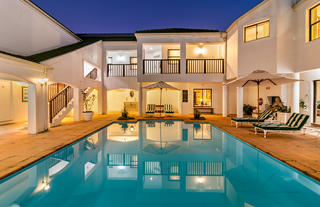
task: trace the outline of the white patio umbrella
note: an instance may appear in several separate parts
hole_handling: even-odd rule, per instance
[[[278,85],[292,83],[300,80],[293,79],[289,78],[276,74],[272,74],[266,71],[262,70],[257,70],[235,80],[229,82],[224,85],[226,85],[238,87],[253,86],[257,86],[258,100],[258,106],[257,104],[258,113],[259,115],[259,86],[266,86],[271,85],[276,86]]]
[[[179,90],[179,89],[172,86],[162,81],[158,82],[144,87],[146,89],[160,89],[160,106],[162,102],[162,90],[165,89]],[[160,117],[161,115],[161,110],[160,112]]]

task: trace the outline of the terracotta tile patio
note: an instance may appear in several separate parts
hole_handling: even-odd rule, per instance
[[[111,123],[117,119],[115,115],[110,116],[102,115],[95,117],[93,121],[89,122],[71,122],[65,123],[61,126],[51,129],[47,132],[36,135],[28,135],[20,132],[4,135],[0,135],[0,179],[5,177],[54,152]],[[320,181],[320,137],[310,135],[294,134],[288,134],[270,133],[267,139],[263,138],[262,134],[255,135],[253,129],[249,127],[237,128],[230,126],[230,118],[226,118],[219,116],[213,115],[211,116],[206,116],[208,122],[255,147],[280,160],[308,175]],[[190,121],[191,116],[175,116],[164,119],[174,119]],[[135,121],[143,117],[136,117]]]

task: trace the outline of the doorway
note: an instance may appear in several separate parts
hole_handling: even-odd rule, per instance
[[[313,122],[316,124],[320,124],[320,80],[315,80],[314,83],[314,118]]]

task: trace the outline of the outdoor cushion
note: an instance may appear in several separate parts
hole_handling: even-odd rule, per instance
[[[258,118],[232,118],[232,121],[239,122],[262,122],[271,116],[274,112],[274,111],[269,110],[265,110],[265,111],[261,113],[258,117]]]
[[[256,118],[234,118],[236,117],[232,118],[233,121],[240,122],[256,122],[260,121]]]
[[[155,113],[155,111],[156,105],[154,104],[149,104],[147,105],[147,109],[146,113]]]
[[[307,121],[309,117],[309,115],[293,113],[290,117],[286,124],[274,123],[260,123],[252,124],[256,127],[267,130],[281,130],[292,131],[299,130],[304,126]]]

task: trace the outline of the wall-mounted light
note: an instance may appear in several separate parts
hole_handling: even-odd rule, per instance
[[[201,184],[204,182],[204,178],[202,177],[198,177],[197,180],[198,183]]]
[[[134,130],[134,126],[132,124],[130,127],[130,131],[133,132]]]
[[[40,84],[44,84],[48,82],[48,78],[42,78],[38,80]]]
[[[204,55],[206,53],[206,49],[204,48],[198,47],[195,49],[195,53],[199,55]]]

